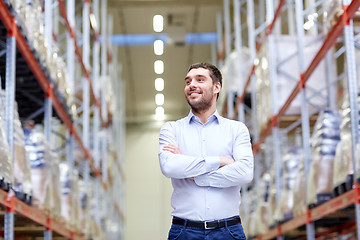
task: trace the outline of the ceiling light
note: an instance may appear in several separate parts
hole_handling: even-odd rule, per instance
[[[161,93],[159,93],[155,95],[155,101],[158,106],[160,106],[164,104],[164,95]]]
[[[154,53],[157,55],[162,55],[163,53],[164,48],[164,44],[162,40],[157,40],[155,41],[154,42]]]
[[[156,60],[154,63],[154,70],[156,74],[162,74],[164,71],[164,64],[162,60]]]
[[[162,107],[157,107],[155,111],[156,114],[155,117],[157,120],[164,120],[165,116],[164,115],[164,108]]]
[[[158,91],[163,91],[164,87],[164,80],[161,78],[156,78],[155,81],[155,89]]]
[[[161,15],[155,15],[153,18],[153,28],[155,32],[162,32],[163,30],[163,16]]]

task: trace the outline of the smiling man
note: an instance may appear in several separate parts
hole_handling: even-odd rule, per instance
[[[224,118],[219,115],[216,108],[216,102],[222,86],[222,76],[219,70],[213,65],[206,63],[199,63],[191,65],[185,78],[185,86],[184,91],[186,99],[191,108],[189,115],[181,120],[166,122],[160,131],[159,144],[159,161],[162,172],[166,177],[171,178],[174,190],[171,201],[173,209],[172,215],[173,219],[168,239],[187,240],[219,240],[246,239],[242,226],[239,214],[240,196],[240,186],[250,182],[253,177],[253,156],[248,129],[243,123]]]

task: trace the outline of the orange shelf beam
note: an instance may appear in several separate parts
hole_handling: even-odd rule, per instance
[[[360,201],[360,197],[355,194],[356,188],[349,191],[320,205],[310,210],[311,221],[315,221],[320,219],[326,216],[339,210],[347,207],[356,203],[356,197]],[[258,239],[270,239],[275,238],[278,234],[282,235],[286,233],[296,229],[306,224],[306,213],[298,216],[278,226],[279,228],[276,227],[265,234],[258,236]],[[280,228],[280,232],[278,232]]]
[[[8,193],[1,189],[0,190],[0,205],[11,208],[17,213],[45,227],[51,230],[56,232],[61,235],[69,238],[74,237],[74,239],[86,239],[85,237],[75,233],[70,229],[66,228],[63,223],[60,223],[50,217],[41,210],[34,207],[28,205],[13,196],[9,197]]]
[[[354,15],[356,11],[360,5],[360,0],[353,0],[349,6],[345,8],[343,14],[339,18],[336,23],[332,28],[319,51],[317,53],[308,67],[305,72],[300,75],[302,79],[301,78],[299,82],[293,90],[291,94],[280,110],[276,117],[278,119],[283,115],[299,92],[301,88],[300,84],[304,84],[309,78],[318,65],[324,57],[329,49],[335,44],[336,44],[336,40],[340,35],[343,31],[345,25]],[[269,124],[270,120],[266,126],[260,134],[260,139],[257,144],[263,143],[265,139],[272,131],[273,125]]]
[[[89,153],[87,149],[85,148],[79,135],[76,131],[73,125],[72,121],[70,117],[62,105],[57,97],[53,92],[53,90],[50,84],[30,49],[21,33],[19,29],[14,22],[14,19],[3,0],[0,0],[0,19],[8,31],[12,33],[16,38],[16,43],[18,48],[26,62],[36,78],[44,92],[46,96],[51,96],[53,103],[54,108],[60,118],[68,128],[73,135],[78,144],[85,154],[86,159],[89,161],[91,169],[95,172],[98,172],[94,166],[94,162]],[[103,182],[101,174],[96,174],[103,186],[106,191],[108,188],[107,184]],[[60,6],[61,4],[64,8],[63,1],[59,0]],[[68,23],[67,18],[65,21]]]

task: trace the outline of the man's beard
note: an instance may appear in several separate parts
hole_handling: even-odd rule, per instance
[[[189,100],[189,98],[186,98],[188,103],[193,110],[197,112],[205,111],[209,109],[212,105],[212,97],[211,99],[207,99],[201,98],[200,101],[196,102],[192,104]]]

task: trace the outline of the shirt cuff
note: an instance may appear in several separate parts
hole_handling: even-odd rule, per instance
[[[216,157],[218,156],[214,157],[205,157],[206,167],[206,171],[207,173],[210,172],[217,170],[220,166],[220,157]]]
[[[210,181],[209,174],[207,173],[215,171],[220,168],[220,157],[205,157],[206,167],[206,173],[195,177],[194,178],[195,183],[199,186],[210,186]]]
[[[206,186],[210,186],[210,181],[208,176],[209,174],[207,173],[205,174],[204,174],[194,177],[194,179],[195,183],[199,186],[205,187]]]

